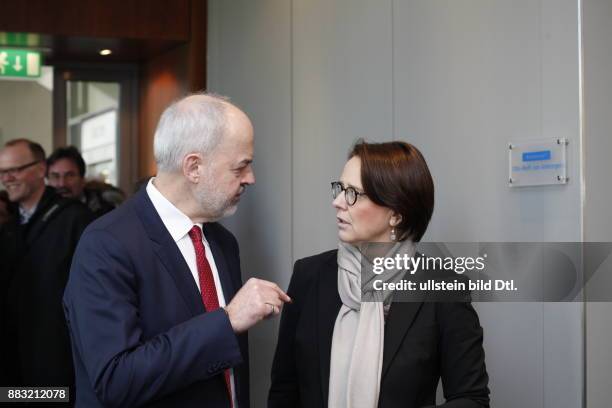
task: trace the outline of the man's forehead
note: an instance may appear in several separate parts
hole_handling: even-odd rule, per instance
[[[253,148],[243,144],[240,145],[227,143],[221,143],[212,153],[211,159],[219,164],[224,163],[231,166],[246,165],[253,161]]]
[[[28,146],[22,143],[19,143],[14,145],[8,146],[4,146],[0,151],[0,160],[4,162],[13,162],[17,163],[23,161],[28,162],[33,160],[33,156]]]
[[[70,159],[66,158],[61,158],[49,166],[49,171],[52,172],[69,171],[78,170],[78,167],[74,161]]]
[[[233,155],[237,154],[241,154],[246,155],[252,154],[253,150],[253,138],[250,134],[246,133],[240,134],[227,134],[222,137],[221,141],[218,146],[220,150]]]

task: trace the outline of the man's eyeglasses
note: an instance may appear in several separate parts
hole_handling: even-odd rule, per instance
[[[332,193],[333,198],[336,199],[341,192],[344,191],[346,203],[350,206],[353,206],[356,202],[359,196],[366,196],[366,194],[358,191],[354,188],[350,186],[345,188],[341,182],[336,181],[331,183]]]
[[[20,173],[24,170],[32,166],[41,162],[41,160],[38,160],[25,164],[21,166],[11,168],[2,170],[1,168],[0,171],[0,178],[4,178],[8,176],[15,176]]]

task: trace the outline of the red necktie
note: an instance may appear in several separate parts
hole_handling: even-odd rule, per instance
[[[206,257],[205,246],[203,245],[202,232],[199,226],[194,225],[189,232],[190,237],[194,246],[202,300],[207,312],[211,312],[219,308],[219,302],[211,267]],[[224,373],[225,380],[230,400],[230,406],[233,407],[233,402],[231,389],[230,372],[228,368]]]

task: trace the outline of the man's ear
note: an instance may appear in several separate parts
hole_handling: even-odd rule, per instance
[[[47,176],[47,166],[46,162],[42,161],[37,165],[38,167],[38,172],[39,174],[42,178],[46,178]]]
[[[203,164],[203,159],[201,155],[197,153],[192,153],[187,155],[183,158],[182,165],[182,170],[183,174],[190,182],[194,183],[198,183],[200,178],[200,168]]]

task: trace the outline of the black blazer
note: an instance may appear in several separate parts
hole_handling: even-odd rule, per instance
[[[379,408],[419,408],[435,405],[436,390],[439,378],[442,378],[446,403],[440,407],[451,408],[480,408],[489,406],[488,376],[486,371],[482,346],[483,332],[476,313],[470,303],[435,303],[419,302],[405,303],[393,302],[385,327],[383,362]],[[278,342],[272,369],[272,383],[269,395],[269,408],[286,407],[301,407],[308,408],[327,407],[332,336],[336,318],[341,306],[337,283],[337,251],[333,250],[296,261],[288,292],[294,303],[285,305],[281,320]]]
[[[1,347],[0,354],[5,354],[2,364],[6,371],[2,386],[70,386],[73,390],[74,376],[69,337],[62,309],[62,296],[67,281],[72,257],[80,236],[93,217],[90,211],[80,202],[59,196],[52,187],[46,187],[34,213],[27,224],[20,225],[18,219],[5,226],[2,262],[8,262],[2,272],[11,282],[7,293],[6,318],[0,325],[0,336],[4,337],[0,342]]]

